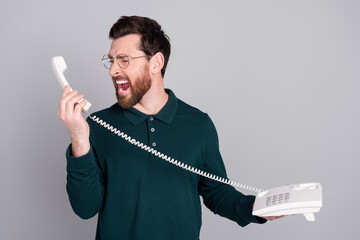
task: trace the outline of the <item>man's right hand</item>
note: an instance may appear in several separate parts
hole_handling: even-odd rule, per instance
[[[85,106],[87,102],[85,99],[79,103],[77,102],[84,98],[83,94],[78,95],[76,90],[70,92],[70,88],[67,84],[64,89],[61,98],[58,112],[58,116],[67,128],[70,134],[72,142],[72,155],[75,157],[79,157],[84,155],[88,153],[90,149],[89,135],[90,135],[89,125],[88,124],[82,115],[81,110]]]

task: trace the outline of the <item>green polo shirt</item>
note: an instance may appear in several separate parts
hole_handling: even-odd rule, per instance
[[[171,164],[129,143],[92,120],[87,118],[90,128],[91,149],[86,155],[76,158],[71,156],[71,145],[67,151],[67,190],[72,208],[76,214],[85,219],[90,218],[98,213],[98,220],[96,236],[97,240],[131,239],[142,240],[198,240],[201,226],[201,210],[200,195],[204,203],[214,213],[235,221],[242,227],[252,222],[263,223],[263,219],[255,217],[251,214],[254,196],[246,196],[237,191],[233,187],[202,177]],[[184,163],[218,176],[226,178],[226,171],[219,150],[218,137],[215,127],[208,115],[176,98],[171,90],[165,89],[169,96],[168,102],[157,115],[145,115],[134,108],[123,109],[117,104],[93,114],[132,137],[153,148]]]

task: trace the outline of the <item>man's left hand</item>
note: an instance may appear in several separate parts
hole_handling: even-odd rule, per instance
[[[286,216],[288,215],[282,215],[280,216],[266,216],[268,217],[263,216],[261,217],[269,221],[275,220],[281,218],[285,217]]]

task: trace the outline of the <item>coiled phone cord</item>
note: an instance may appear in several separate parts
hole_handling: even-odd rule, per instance
[[[241,184],[237,182],[214,175],[191,166],[184,163],[162,153],[153,148],[146,145],[136,140],[107,123],[94,115],[92,117],[87,111],[87,113],[91,119],[105,128],[127,141],[132,144],[166,161],[186,170],[207,178],[226,184],[236,187],[241,188],[258,193],[263,191],[263,189],[259,188],[252,187],[247,185]]]

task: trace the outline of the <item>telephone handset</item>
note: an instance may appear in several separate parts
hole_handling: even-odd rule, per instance
[[[54,72],[62,89],[64,89],[65,86],[69,85],[64,75],[64,73],[67,68],[66,62],[62,56],[56,56],[51,59],[51,64]],[[88,102],[87,103],[83,108],[82,111],[85,112],[87,112],[90,108],[92,103]],[[70,86],[70,91],[73,91],[71,87]],[[83,99],[79,101],[80,103]]]
[[[322,206],[322,188],[320,183],[314,183],[296,184],[270,189],[265,191],[262,189],[253,187],[211,174],[183,163],[152,148],[136,140],[100,119],[94,115],[92,117],[88,112],[91,105],[89,101],[82,111],[87,113],[92,120],[132,144],[166,161],[186,170],[207,178],[226,184],[252,191],[257,193],[252,214],[258,216],[277,216],[295,214],[304,214],[308,221],[315,221],[313,212],[318,212]],[[69,85],[64,75],[64,72],[67,68],[64,58],[62,56],[52,57],[51,63],[55,74],[62,88]]]

